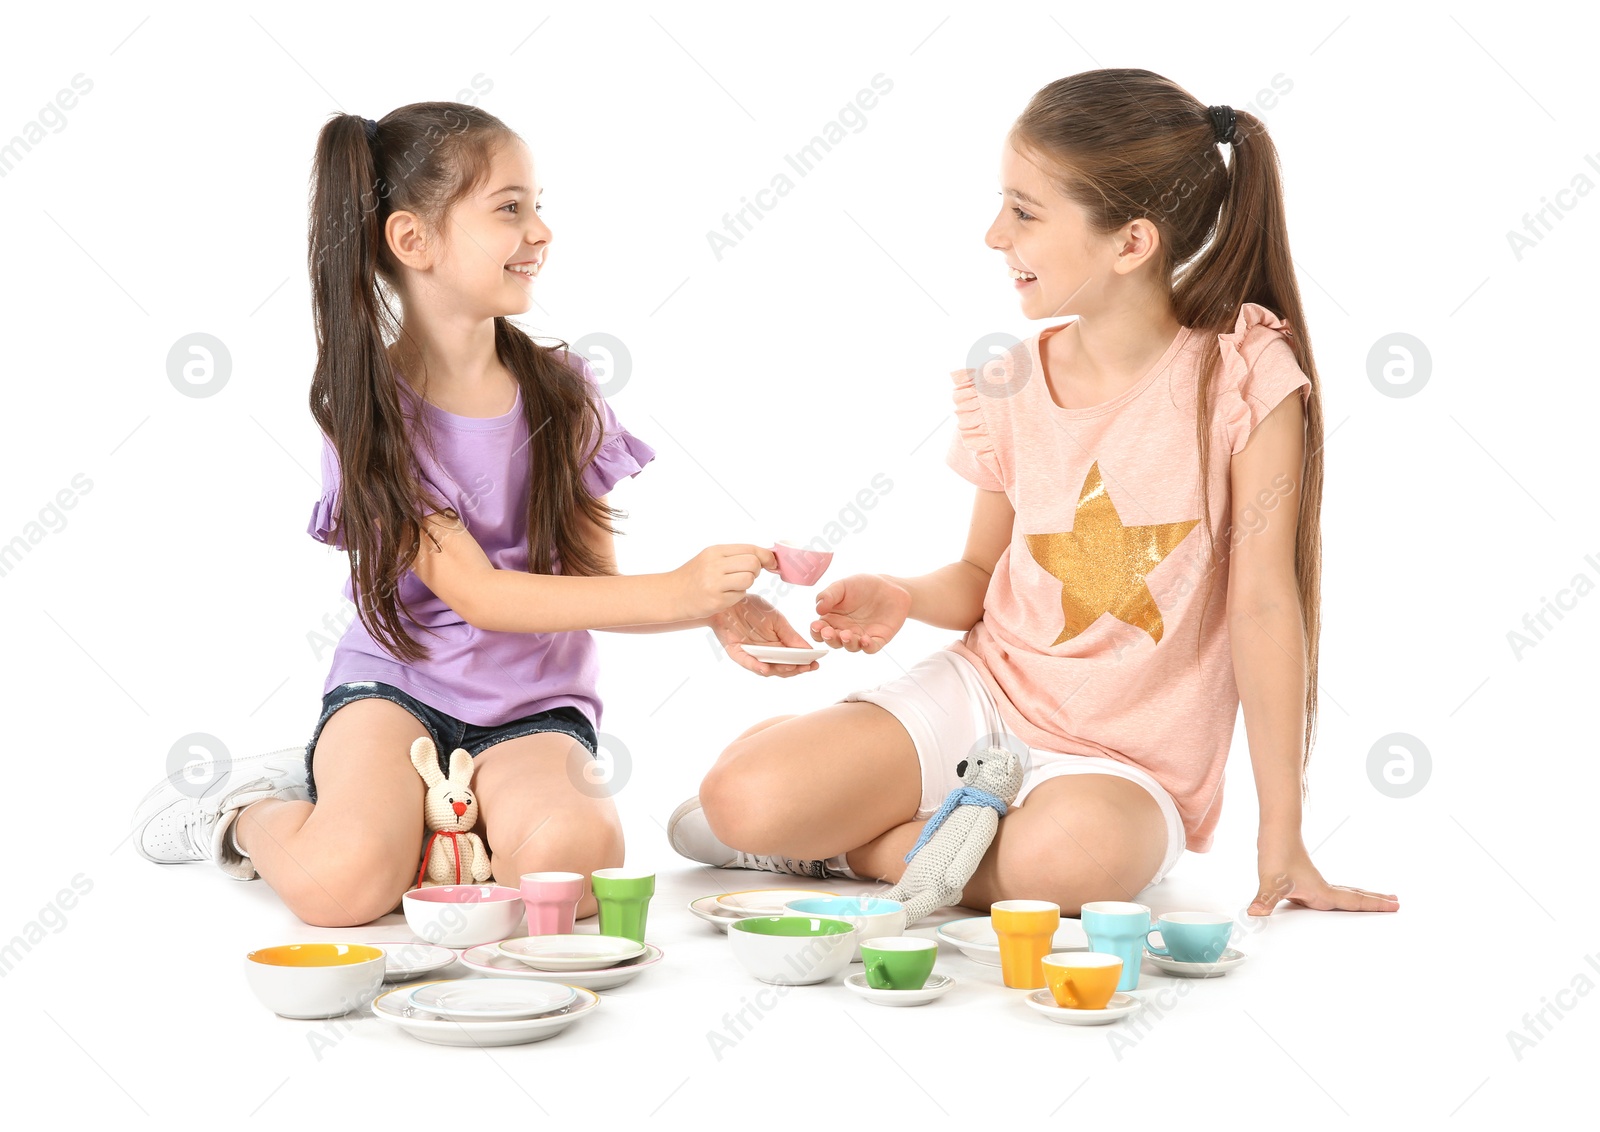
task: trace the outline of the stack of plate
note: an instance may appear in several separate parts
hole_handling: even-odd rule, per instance
[[[423,1041],[441,1045],[485,1047],[524,1044],[553,1036],[599,1005],[599,997],[588,989],[561,984],[492,977],[410,983],[380,996],[371,1003],[375,1016]]]
[[[826,897],[839,895],[829,891],[774,888],[712,894],[696,899],[689,904],[689,910],[699,918],[710,923],[720,931],[726,932],[729,924],[743,918],[754,916],[794,915],[785,908],[788,901],[811,897]]]
[[[597,935],[552,935],[512,939],[468,949],[460,955],[463,965],[486,975],[557,983],[583,987],[593,991],[608,990],[626,983],[661,960],[664,951],[652,943],[637,944],[626,938]]]

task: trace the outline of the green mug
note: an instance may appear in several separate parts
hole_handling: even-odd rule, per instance
[[[865,978],[870,988],[882,990],[920,990],[925,986],[933,970],[937,953],[937,944],[934,940],[911,936],[874,937],[862,942],[861,949]]]
[[[655,892],[655,874],[626,868],[602,868],[591,873],[591,882],[599,907],[599,934],[628,938],[638,943],[644,943],[649,901]]]

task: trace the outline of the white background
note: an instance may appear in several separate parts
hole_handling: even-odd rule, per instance
[[[1593,503],[1595,194],[1568,193],[1555,229],[1518,259],[1506,238],[1600,154],[1586,28],[1558,9],[863,5],[450,6],[385,4],[268,9],[86,6],[8,16],[0,138],[23,132],[79,73],[93,85],[4,176],[6,367],[0,542],[52,527],[0,580],[15,798],[0,944],[44,919],[48,931],[0,980],[7,1093],[115,1119],[327,1124],[377,1112],[439,1120],[550,1119],[712,1121],[785,1110],[1019,1121],[1188,1116],[1208,1121],[1503,1120],[1573,1098],[1600,1028],[1600,983],[1600,930],[1591,883],[1595,740],[1576,709],[1593,691],[1600,543]],[[1282,155],[1291,237],[1328,420],[1321,724],[1304,827],[1327,879],[1401,895],[1397,915],[1280,911],[1245,944],[1255,963],[1192,994],[1131,1051],[1113,1051],[1104,1032],[1048,1026],[955,956],[965,996],[924,1012],[886,1012],[822,990],[799,992],[719,1060],[704,1036],[756,989],[681,902],[714,886],[670,852],[660,826],[733,734],[770,714],[808,710],[895,675],[952,634],[911,625],[881,657],[832,655],[810,676],[764,681],[717,657],[706,634],[601,638],[606,730],[632,754],[620,798],[630,862],[663,871],[654,919],[670,960],[560,1039],[494,1054],[428,1048],[366,1021],[323,1055],[251,999],[238,969],[246,948],[333,935],[299,925],[263,884],[235,885],[208,868],[157,869],[118,840],[178,736],[204,731],[239,756],[307,741],[328,665],[307,636],[340,611],[345,559],[303,533],[316,493],[319,437],[306,403],[315,350],[304,263],[308,167],[318,128],[336,110],[378,117],[409,101],[473,97],[531,142],[555,245],[524,326],[570,340],[601,331],[626,341],[635,367],[611,406],[661,457],[612,496],[628,512],[619,558],[628,572],[670,569],[710,542],[812,539],[880,472],[894,484],[841,544],[832,572],[923,573],[960,553],[972,489],[942,464],[951,424],[948,375],[986,333],[1034,334],[984,233],[995,211],[1000,138],[1032,93],[1055,77],[1098,66],[1147,66],[1210,102],[1256,105]],[[1253,790],[1241,724],[1214,853],[1186,856],[1151,905],[1241,910],[1256,891]],[[719,263],[706,238],[880,72],[893,91]],[[233,370],[215,396],[187,397],[167,381],[167,350],[194,331],[223,341]],[[1395,331],[1426,344],[1432,377],[1415,396],[1389,397],[1368,379],[1368,350]],[[1432,771],[1411,797],[1391,798],[1368,778],[1369,749],[1396,731],[1426,745]],[[1507,635],[1582,574],[1586,593],[1519,659]],[[1572,1008],[1519,1059],[1506,1037],[1549,1000]],[[811,618],[808,590],[776,598],[797,626]],[[81,474],[73,510],[40,515]],[[89,893],[58,904],[75,876]]]

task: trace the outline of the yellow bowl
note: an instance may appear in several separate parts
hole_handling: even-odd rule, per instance
[[[246,957],[246,978],[260,1002],[283,1018],[314,1019],[335,1017],[365,1006],[381,988],[385,971],[385,958],[382,949],[363,944],[311,943],[269,947],[249,952]]]

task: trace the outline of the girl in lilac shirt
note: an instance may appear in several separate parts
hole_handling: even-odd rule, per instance
[[[320,715],[306,749],[235,762],[198,798],[172,778],[153,790],[135,815],[136,843],[147,858],[164,863],[210,859],[239,880],[262,876],[304,922],[324,926],[360,925],[392,911],[418,875],[424,785],[407,756],[416,737],[433,737],[443,770],[458,745],[474,756],[473,788],[495,881],[514,886],[531,870],[591,871],[623,863],[623,836],[612,799],[583,772],[596,751],[601,714],[592,628],[643,632],[710,626],[739,665],[763,675],[789,676],[816,667],[757,662],[741,643],[805,646],[804,638],[750,588],[761,570],[777,568],[771,549],[745,544],[711,546],[670,573],[624,576],[615,571],[609,490],[653,459],[654,450],[618,423],[582,355],[534,341],[506,317],[526,311],[553,235],[540,216],[535,163],[521,139],[495,117],[468,104],[429,102],[401,107],[378,122],[338,114],[322,128],[315,157],[309,257],[319,353],[309,402],[324,436],[321,495],[307,525],[310,536],[347,553],[352,571],[343,593],[359,610],[331,658]]]

